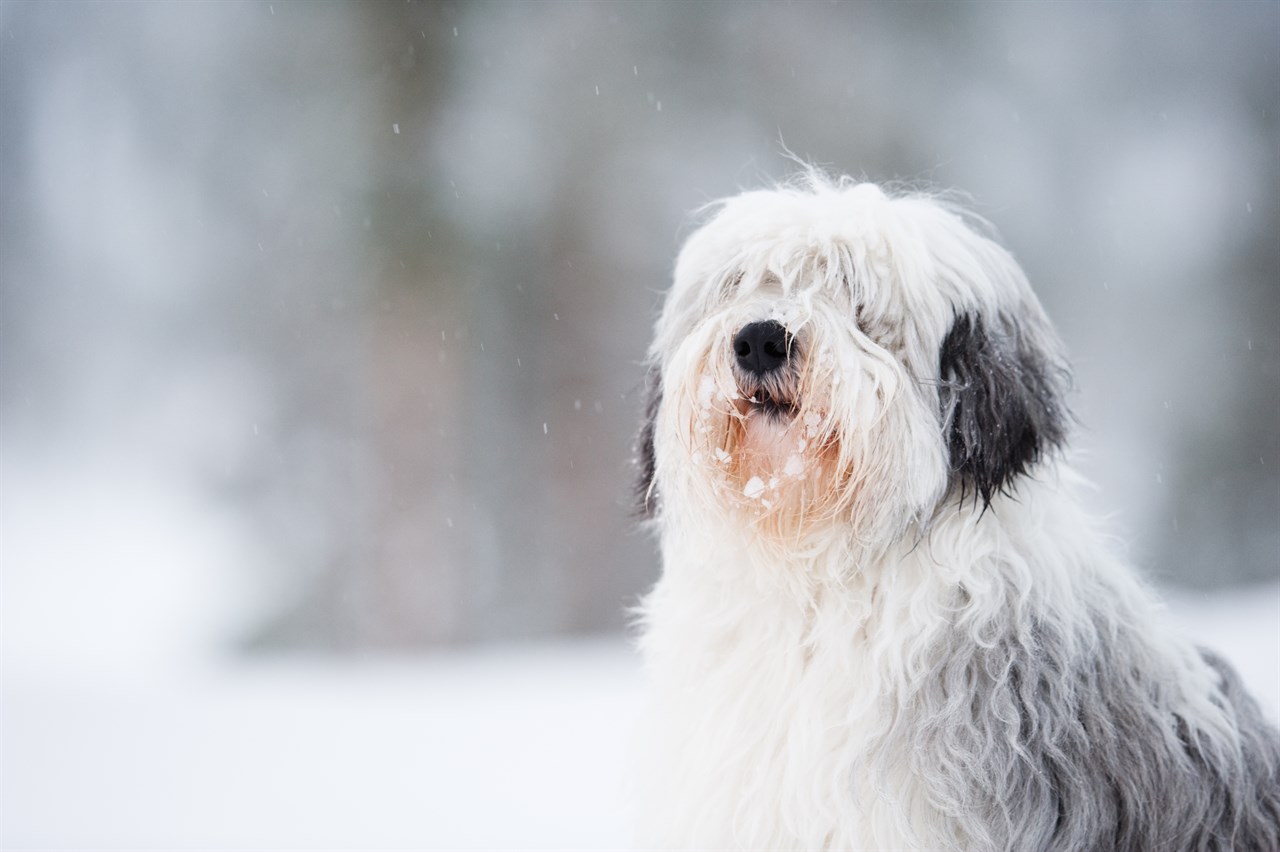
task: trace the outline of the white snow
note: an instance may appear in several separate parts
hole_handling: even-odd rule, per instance
[[[803,458],[800,455],[796,454],[788,457],[784,468],[783,473],[789,476],[799,476],[803,474],[805,470],[805,466]]]
[[[532,648],[462,652],[416,660],[325,661],[318,659],[280,659],[199,672],[150,684],[58,683],[27,679],[4,682],[3,847],[29,849],[248,849],[615,848],[627,845],[622,769],[640,696],[637,662],[621,640]]]

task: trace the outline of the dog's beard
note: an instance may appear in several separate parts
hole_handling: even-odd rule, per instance
[[[842,431],[832,412],[829,377],[814,369],[813,359],[797,355],[789,365],[764,377],[750,377],[732,365],[724,354],[729,348],[721,343],[704,358],[696,376],[697,390],[688,409],[689,458],[694,480],[707,488],[703,498],[722,508],[738,527],[746,527],[767,538],[793,541],[848,508],[850,483],[854,475],[841,450]]]
[[[823,443],[817,431],[823,415],[811,408],[806,409],[799,388],[799,378],[792,369],[784,369],[777,374],[759,378],[745,375],[739,370],[734,370],[737,388],[729,425],[737,463],[734,467],[738,480],[746,476],[742,495],[766,512],[789,497],[797,484],[809,478],[811,473],[821,473],[824,460],[821,452],[811,452],[811,447],[820,447]]]
[[[840,541],[849,548],[885,547],[935,504],[946,481],[945,460],[937,434],[936,401],[908,382],[902,368],[883,353],[855,342],[836,317],[826,317],[820,305],[796,329],[797,348],[788,364],[760,379],[738,371],[730,344],[733,334],[745,321],[739,312],[709,319],[694,329],[664,367],[666,398],[658,433],[678,439],[661,453],[671,517],[684,516],[696,523],[719,522],[752,538],[753,547],[791,553]]]

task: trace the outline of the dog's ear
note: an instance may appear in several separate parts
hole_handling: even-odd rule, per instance
[[[949,452],[952,488],[958,486],[962,499],[970,487],[986,508],[997,493],[1007,493],[1017,477],[1027,472],[1042,456],[1062,446],[1070,420],[1063,399],[1068,374],[1053,355],[1019,334],[1017,323],[1001,316],[989,318],[973,312],[957,315],[940,348],[941,395],[944,431]]]
[[[656,421],[662,398],[662,388],[659,368],[655,365],[649,367],[645,377],[643,421],[636,441],[635,460],[637,475],[635,490],[635,515],[648,521],[655,516],[658,504],[658,496],[655,483],[656,461],[654,442]]]

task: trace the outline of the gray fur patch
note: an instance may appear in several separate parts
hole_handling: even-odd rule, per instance
[[[950,647],[930,674],[917,680],[886,742],[910,742],[909,773],[923,783],[931,803],[969,833],[967,848],[1026,852],[1148,852],[1174,850],[1265,852],[1280,850],[1280,735],[1265,720],[1228,665],[1210,653],[1203,656],[1222,678],[1212,702],[1225,710],[1237,729],[1228,736],[1185,717],[1174,673],[1157,671],[1140,635],[1129,627],[1099,618],[1089,636],[1065,636],[1059,627],[1043,623],[978,645],[961,623],[955,626]],[[887,748],[879,757],[881,770],[903,758]]]
[[[636,440],[635,457],[637,476],[635,487],[635,512],[638,517],[648,520],[655,517],[658,505],[658,497],[655,484],[656,468],[656,457],[654,445],[656,419],[662,399],[662,386],[660,372],[657,366],[651,366],[646,372],[644,393],[645,403],[641,428]]]

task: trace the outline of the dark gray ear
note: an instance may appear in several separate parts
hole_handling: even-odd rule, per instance
[[[990,319],[974,312],[958,315],[941,346],[940,359],[944,429],[949,450],[952,486],[959,486],[962,498],[970,487],[986,508],[997,493],[1007,493],[1017,477],[1027,472],[1042,456],[1062,446],[1070,420],[1062,399],[1069,377],[1050,353],[1039,351],[1019,334],[1014,320],[998,315]]]
[[[636,441],[635,456],[637,475],[635,490],[635,514],[644,519],[651,519],[657,514],[658,496],[654,482],[656,471],[656,459],[654,445],[654,431],[662,396],[661,376],[657,366],[651,366],[646,373],[644,393],[645,401],[642,424]]]

